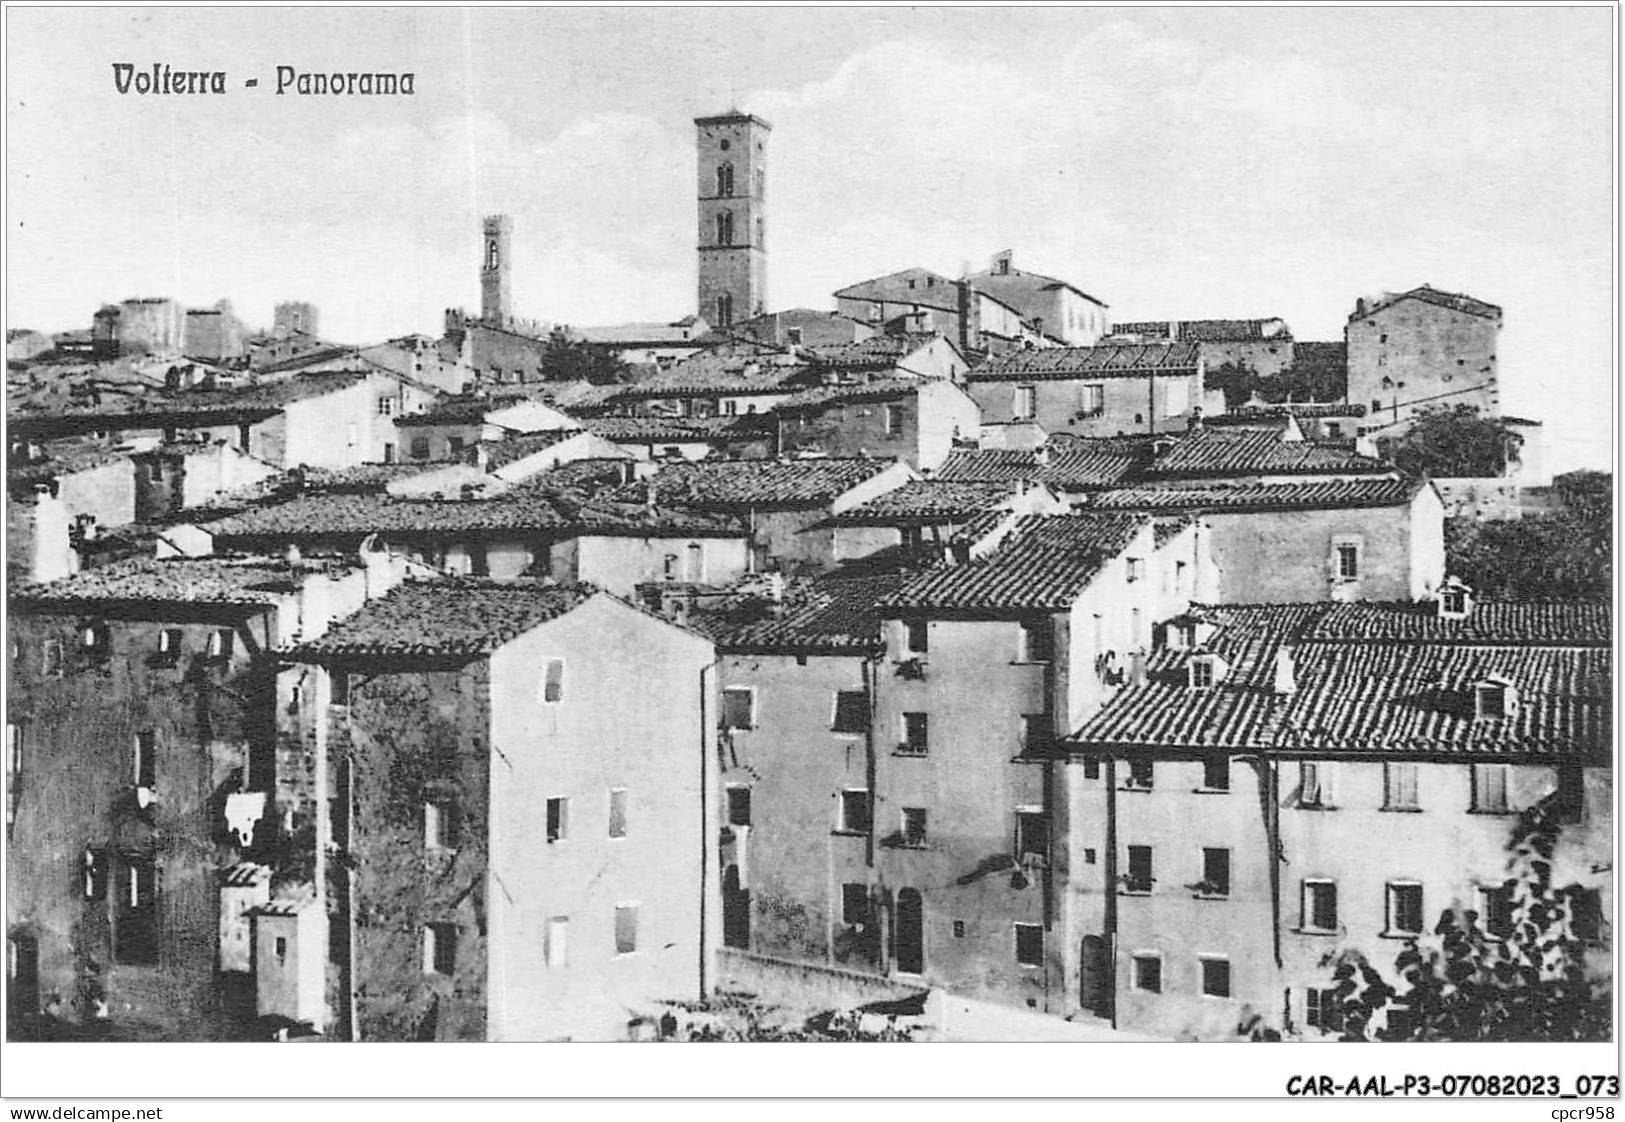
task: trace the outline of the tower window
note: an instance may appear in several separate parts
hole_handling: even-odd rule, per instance
[[[717,297],[717,326],[727,326],[732,323],[733,315],[733,302],[731,294],[723,293]]]
[[[734,170],[731,163],[723,163],[716,168],[716,191],[719,196],[727,197],[734,195]]]
[[[717,244],[721,246],[729,246],[733,244],[734,236],[734,217],[731,211],[722,211],[716,215],[716,236]]]
[[[491,270],[498,268],[499,262],[499,251],[498,242],[494,239],[487,241],[486,252],[486,269]]]

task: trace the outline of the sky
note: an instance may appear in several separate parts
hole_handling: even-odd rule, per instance
[[[1612,463],[1614,105],[1612,8],[1103,8],[7,9],[7,327],[85,328],[98,305],[138,295],[170,295],[193,307],[227,298],[250,325],[267,325],[277,300],[315,301],[325,336],[354,343],[440,329],[446,307],[478,308],[479,217],[501,210],[514,216],[514,311],[541,320],[578,325],[676,319],[696,310],[694,117],[738,107],[768,118],[769,306],[832,308],[835,288],[918,264],[954,277],[1011,248],[1016,266],[1060,276],[1109,304],[1114,320],[1282,316],[1299,339],[1338,339],[1356,297],[1428,283],[1502,305],[1503,409],[1545,421],[1546,460],[1558,470]],[[276,95],[277,68],[414,73],[413,97]],[[226,72],[226,95],[119,94],[113,63]]]

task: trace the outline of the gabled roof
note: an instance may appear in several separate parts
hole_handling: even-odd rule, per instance
[[[1025,479],[1044,483],[1059,491],[1073,492],[1118,486],[1137,474],[1152,457],[1150,442],[1135,438],[1052,438],[1046,443],[1044,451],[1006,449],[952,450],[933,478],[948,481],[1010,482]]]
[[[778,413],[793,413],[820,410],[838,405],[869,402],[898,400],[918,393],[922,388],[939,380],[911,378],[886,378],[851,384],[827,384],[800,390],[776,404],[773,410]]]
[[[1219,482],[1189,486],[1139,486],[1101,492],[1091,497],[1091,507],[1104,510],[1177,511],[1223,513],[1400,506],[1409,504],[1427,483],[1419,479],[1376,478],[1353,480],[1329,479],[1324,481],[1280,483],[1235,483]]]
[[[1327,613],[1381,614],[1383,605],[1245,605],[1199,610],[1217,629],[1204,648],[1228,662],[1230,672],[1211,689],[1192,690],[1187,675],[1192,651],[1162,649],[1151,656],[1145,683],[1125,687],[1070,739],[1079,747],[1272,749],[1284,753],[1406,754],[1435,757],[1608,756],[1610,749],[1610,651],[1605,647],[1500,645],[1489,628],[1475,641],[1319,641],[1314,634]],[[1520,704],[1512,717],[1476,718],[1471,694],[1475,682],[1502,677],[1516,689]],[[1291,649],[1297,691],[1281,696],[1273,690],[1276,657],[1283,648]]]
[[[478,441],[477,448],[485,453],[487,470],[493,471],[543,451],[583,433],[582,429],[571,428],[546,430],[540,432],[511,436],[497,441]]]
[[[1406,300],[1417,300],[1436,306],[1479,317],[1498,320],[1502,315],[1502,309],[1498,306],[1467,295],[1447,292],[1424,285],[1401,293],[1388,293],[1374,301],[1358,306],[1349,317],[1349,321],[1368,317]]]
[[[996,548],[984,557],[957,564],[946,564],[917,573],[879,603],[892,614],[922,610],[1058,610],[1069,607],[1101,570],[1152,523],[1144,516],[1118,514],[1022,515]]]
[[[53,582],[23,586],[12,593],[12,601],[39,607],[86,607],[97,604],[126,603],[201,604],[239,606],[275,604],[283,597],[298,591],[305,575],[320,572],[339,572],[353,567],[346,563],[326,560],[290,562],[262,557],[221,555],[204,557],[132,558],[93,568]]]
[[[878,601],[897,588],[905,576],[900,572],[845,568],[815,579],[795,578],[785,580],[782,602],[776,605],[758,594],[726,595],[712,599],[689,615],[689,626],[712,637],[719,651],[735,653],[866,653],[882,648]]]
[[[1255,319],[1207,319],[1199,320],[1147,321],[1113,324],[1112,334],[1129,334],[1162,338],[1168,338],[1171,324],[1177,329],[1174,339],[1184,342],[1247,342],[1271,339],[1289,342],[1292,337],[1284,322],[1277,316]],[[1277,326],[1278,330],[1266,330]]]
[[[499,581],[475,578],[449,578],[406,582],[336,624],[323,636],[292,651],[292,658],[315,661],[349,657],[472,656],[489,653],[529,630],[564,615],[601,591],[591,584],[558,585],[533,581]]]
[[[622,387],[614,397],[618,400],[669,397],[699,394],[780,394],[788,392],[809,370],[808,364],[773,362],[760,355],[724,355],[702,352],[679,362],[649,379]]]
[[[1015,351],[993,358],[966,373],[969,382],[1012,381],[1083,378],[1142,377],[1151,374],[1189,374],[1198,369],[1200,358],[1198,348],[1191,343],[1142,343],[1076,347],[1039,348]]]
[[[750,507],[804,508],[822,506],[893,467],[898,461],[888,459],[838,458],[707,461],[670,464],[648,480],[627,484],[613,493],[616,500],[642,502],[646,486],[653,485],[658,505],[680,505],[700,510],[738,510]]]
[[[898,364],[914,353],[945,337],[938,333],[901,333],[897,334],[879,334],[866,339],[836,344],[812,345],[803,348],[803,352],[818,366],[845,369],[884,369]]]
[[[66,437],[40,443],[41,458],[34,462],[9,465],[7,469],[8,483],[15,487],[20,484],[36,483],[88,470],[129,459],[136,452],[130,445],[110,440],[87,437]]]
[[[1352,441],[1286,441],[1278,429],[1229,427],[1221,429],[1198,429],[1179,437],[1148,466],[1146,474],[1149,478],[1170,479],[1260,475],[1349,474],[1374,475],[1393,473],[1393,465],[1357,452]]]
[[[1085,292],[1065,280],[1011,266],[1004,274],[989,269],[972,275],[968,278],[976,287],[1006,301],[1012,296],[1018,299],[1031,293],[1058,289],[1067,289],[1101,307],[1108,307],[1105,302]]]
[[[915,267],[853,284],[834,292],[835,298],[895,303],[906,303],[952,311],[958,311],[958,286],[954,280],[920,267]]]
[[[1611,606],[1606,602],[1578,601],[1476,601],[1465,619],[1440,618],[1435,601],[1414,602],[1371,602],[1327,605],[1306,634],[1316,641],[1406,642],[1488,644],[1499,645],[1608,646],[1612,644]]]
[[[960,522],[990,509],[1011,498],[1012,489],[1009,483],[944,481],[935,479],[910,481],[893,490],[824,520],[820,525],[884,526],[934,524]]]
[[[425,411],[397,416],[395,420],[396,427],[405,427],[481,423],[492,413],[531,400],[526,394],[520,393],[447,396],[435,401]]]

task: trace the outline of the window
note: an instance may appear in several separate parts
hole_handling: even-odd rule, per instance
[[[567,963],[567,947],[569,920],[567,916],[554,916],[547,920],[545,939],[545,958],[547,969],[556,970],[564,968]]]
[[[1017,420],[1034,419],[1036,412],[1035,386],[1017,386],[1014,392],[1013,416]]]
[[[423,929],[423,973],[447,976],[454,974],[456,965],[457,929],[454,924],[444,923],[426,924]]]
[[[87,846],[82,855],[82,892],[85,900],[98,901],[106,899],[107,886],[107,850]]]
[[[156,936],[157,891],[156,866],[152,858],[131,858],[123,864],[123,880],[119,887],[115,925],[115,959],[120,962],[150,964],[158,962],[158,948]]]
[[[423,809],[424,817],[424,845],[432,850],[454,849],[457,843],[455,803],[450,797],[440,797],[425,801]]]
[[[1474,764],[1472,768],[1472,808],[1477,813],[1509,813],[1511,809],[1508,796],[1508,784],[1510,765],[1502,764]]]
[[[1220,957],[1202,957],[1200,961],[1201,981],[1201,991],[1204,995],[1225,998],[1231,995],[1231,972],[1229,959]]]
[[[1561,821],[1570,824],[1579,823],[1585,820],[1586,810],[1584,775],[1582,768],[1576,765],[1565,764],[1558,767],[1557,805]]]
[[[903,807],[901,811],[901,837],[903,845],[911,847],[924,847],[927,843],[927,811],[923,808]]]
[[[1041,807],[1023,807],[1016,810],[1016,850],[1018,859],[1023,861],[1046,858],[1049,850],[1049,819]]]
[[[912,620],[904,622],[905,636],[905,646],[908,653],[915,656],[925,655],[929,651],[928,634],[928,622],[924,620]]]
[[[846,789],[841,792],[838,831],[848,833],[868,833],[871,828],[870,797],[867,789]]]
[[[1023,622],[1020,627],[1017,661],[1024,662],[1050,662],[1053,658],[1053,624],[1049,619],[1039,621]]]
[[[1336,579],[1340,581],[1351,581],[1359,579],[1361,575],[1362,546],[1359,538],[1341,537],[1333,541],[1333,571]]]
[[[430,442],[428,436],[413,436],[410,447],[411,456],[418,460],[427,460],[430,455]]]
[[[1203,771],[1202,790],[1211,792],[1226,791],[1230,790],[1230,761],[1228,757],[1209,757],[1202,761]]]
[[[629,792],[626,788],[610,788],[608,832],[609,838],[624,838],[627,834],[627,824]]]
[[[966,937],[966,924],[964,920],[956,919],[952,921],[952,933],[954,938],[962,938]]]
[[[623,955],[634,953],[637,949],[638,918],[639,908],[637,904],[620,904],[615,907],[615,940],[616,952]]]
[[[1147,759],[1134,759],[1127,762],[1127,772],[1124,785],[1126,789],[1151,791],[1154,781],[1153,761]]]
[[[1126,560],[1126,578],[1129,583],[1136,582],[1144,578],[1144,559],[1129,556]]]
[[[1342,424],[1335,422],[1328,422],[1326,428],[1328,437],[1334,439],[1338,439],[1342,437]]]
[[[1604,946],[1604,926],[1606,922],[1599,890],[1575,887],[1569,898],[1571,931],[1575,937],[1588,946]],[[1508,905],[1508,928],[1511,920],[1511,903],[1509,898]]]
[[[7,827],[14,824],[18,805],[20,800],[23,765],[23,727],[20,723],[7,722],[6,772],[6,786],[8,794],[7,809]]]
[[[1189,678],[1191,690],[1205,690],[1210,689],[1214,686],[1217,679],[1215,658],[1209,656],[1200,656],[1192,659],[1189,664]]]
[[[233,652],[234,634],[230,629],[218,629],[211,632],[208,639],[206,649],[206,657],[212,661],[229,661]]]
[[[284,964],[286,961],[288,950],[288,939],[280,936],[275,938],[274,943],[274,955],[279,965]]]
[[[1202,881],[1200,887],[1200,894],[1210,896],[1228,896],[1230,892],[1230,850],[1226,848],[1217,848],[1203,847],[1202,852]]]
[[[722,711],[724,729],[750,729],[755,727],[754,692],[750,687],[727,687],[722,690]]]
[[[395,415],[397,402],[394,397],[385,396],[377,399],[377,414],[384,417],[391,417]]]
[[[569,824],[569,799],[565,797],[554,797],[546,800],[545,821],[546,838],[549,844],[567,839]]]
[[[350,698],[350,677],[347,671],[333,671],[330,675],[330,704],[334,706],[348,706]]]
[[[728,211],[722,211],[716,215],[715,223],[716,227],[716,241],[719,246],[729,246],[733,244],[734,232],[734,218],[732,213]]]
[[[563,694],[564,659],[551,658],[546,660],[544,668],[544,678],[543,701],[547,704],[554,704],[562,702]]]
[[[1080,414],[1085,417],[1092,417],[1101,415],[1104,411],[1104,385],[1082,385],[1080,389]]]
[[[1016,958],[1018,965],[1032,967],[1042,966],[1043,958],[1043,929],[1040,925],[1018,923],[1014,925]]]
[[[81,630],[80,637],[81,646],[86,656],[93,661],[105,660],[110,654],[110,632],[105,624],[97,623],[88,625]]]
[[[152,789],[156,787],[156,733],[151,730],[142,730],[136,734],[134,748],[132,772],[132,784],[139,788]]]
[[[832,731],[840,734],[859,735],[867,731],[869,723],[868,693],[860,691],[836,691],[832,724]]]
[[[1402,762],[1390,762],[1384,764],[1384,810],[1419,810],[1418,791],[1418,764]]]
[[[904,410],[902,406],[893,404],[884,406],[884,432],[889,435],[895,435],[902,432],[904,424]]]
[[[851,926],[865,926],[870,922],[869,909],[869,898],[867,885],[860,883],[847,883],[842,886],[842,923]]]
[[[718,296],[716,301],[717,315],[717,326],[728,326],[732,323],[733,309],[733,299],[731,293],[723,293]]]
[[[898,751],[909,754],[922,755],[927,754],[929,747],[928,731],[929,727],[928,713],[922,712],[905,712],[901,715],[902,733],[902,741],[898,747]]]
[[[1162,963],[1161,956],[1157,954],[1134,954],[1133,959],[1133,985],[1136,990],[1152,993],[1162,993]]]
[[[45,639],[42,645],[42,653],[41,672],[44,677],[61,677],[63,672],[62,643],[56,639]]]
[[[1439,613],[1442,618],[1465,618],[1469,613],[1469,593],[1467,587],[1455,584],[1445,586],[1440,593],[1440,606]]]
[[[164,629],[159,632],[158,640],[157,655],[154,661],[159,665],[173,665],[178,661],[181,651],[183,640],[183,632],[179,629]]]
[[[727,821],[731,826],[750,826],[752,822],[752,790],[749,786],[740,784],[730,784],[725,788],[727,804]]]
[[[1305,1021],[1308,1026],[1330,1032],[1341,1031],[1343,1022],[1341,1005],[1335,988],[1309,989],[1305,991]]]
[[[1083,757],[1084,779],[1099,780],[1101,776],[1101,759],[1098,755],[1090,754]]]
[[[1325,809],[1332,805],[1330,786],[1331,775],[1329,765],[1320,761],[1302,761],[1300,765],[1300,786],[1298,804],[1300,808]]]
[[[685,556],[685,580],[694,583],[704,583],[706,576],[704,549],[703,544],[698,542],[691,542],[686,545]]]
[[[1137,845],[1128,845],[1127,850],[1128,858],[1125,885],[1127,891],[1134,893],[1150,893],[1155,880],[1153,874],[1153,850],[1151,846]]]
[[[1478,890],[1481,920],[1485,932],[1492,938],[1501,939],[1509,938],[1513,931],[1513,882],[1509,881],[1499,886],[1480,886]]]
[[[1021,717],[1022,754],[1028,756],[1041,756],[1049,751],[1053,742],[1053,720],[1049,714],[1028,714]]]
[[[1303,930],[1324,933],[1334,933],[1337,929],[1337,896],[1335,882],[1328,880],[1304,880],[1302,887],[1302,907],[1301,926]]]
[[[734,192],[734,170],[732,164],[726,162],[719,165],[716,170],[717,195],[725,197],[732,196]]]
[[[1514,705],[1513,693],[1509,683],[1492,680],[1478,683],[1474,686],[1475,702],[1475,716],[1480,719],[1503,719],[1511,716]]]
[[[1412,936],[1422,934],[1424,927],[1423,904],[1423,887],[1420,883],[1406,881],[1402,882],[1390,882],[1387,886],[1387,934]]]

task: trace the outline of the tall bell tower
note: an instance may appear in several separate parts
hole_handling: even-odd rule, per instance
[[[482,302],[481,315],[483,320],[500,325],[507,322],[511,314],[511,260],[510,251],[512,220],[509,215],[493,215],[483,219],[482,256],[480,274]]]
[[[714,327],[724,327],[767,312],[767,275],[765,237],[766,141],[772,125],[758,117],[733,109],[722,115],[697,118],[698,210],[698,315]]]

